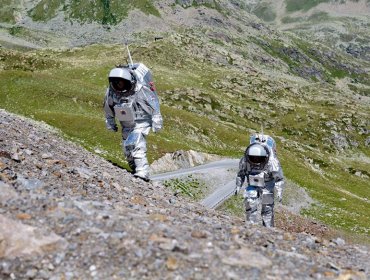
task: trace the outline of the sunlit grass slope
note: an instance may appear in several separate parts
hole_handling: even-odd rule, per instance
[[[69,51],[57,52],[21,53],[10,51],[4,51],[2,55],[4,70],[0,72],[1,82],[1,105],[8,110],[42,120],[62,130],[66,135],[75,139],[91,150],[98,149],[105,151],[108,158],[117,163],[123,164],[120,143],[120,138],[118,134],[111,133],[105,130],[103,109],[102,105],[107,83],[107,75],[109,71],[115,64],[122,63],[123,48],[116,46],[95,46],[84,49],[76,49]],[[165,120],[165,129],[159,134],[149,139],[150,151],[150,159],[156,158],[166,152],[174,151],[180,148],[201,150],[228,155],[237,155],[240,151],[240,147],[244,145],[246,138],[243,134],[225,124],[212,122],[204,116],[200,117],[186,111],[162,105],[162,110]],[[171,81],[173,77],[161,78],[158,70],[157,87],[159,92],[164,88],[171,88]],[[225,143],[234,143],[228,148]],[[189,78],[191,73],[182,76]],[[204,138],[203,134],[209,136]]]
[[[306,189],[316,202],[314,207],[305,210],[305,214],[350,232],[368,234],[370,222],[369,200],[370,196],[369,177],[370,173],[368,160],[370,151],[363,145],[367,135],[359,133],[365,128],[368,115],[368,106],[354,100],[350,95],[339,92],[330,84],[309,82],[293,82],[266,76],[262,73],[242,73],[232,62],[225,64],[204,60],[201,54],[189,52],[189,41],[175,40],[170,36],[160,41],[130,46],[135,61],[142,61],[152,69],[161,101],[164,120],[164,130],[157,135],[151,134],[148,140],[149,160],[153,160],[168,152],[184,149],[192,149],[236,158],[240,158],[248,142],[250,133],[260,129],[260,125],[264,124],[266,133],[273,135],[278,140],[278,150],[285,174],[292,181]],[[0,106],[7,110],[43,121],[58,128],[69,138],[80,143],[91,151],[99,152],[102,156],[123,167],[127,166],[122,156],[119,133],[108,132],[105,128],[102,105],[109,70],[116,64],[124,62],[126,54],[123,46],[96,45],[82,48],[59,51],[48,50],[24,53],[0,49]],[[340,153],[331,142],[331,121],[336,123],[336,131],[361,144]]]

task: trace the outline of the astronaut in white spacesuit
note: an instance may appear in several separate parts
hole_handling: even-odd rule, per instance
[[[236,185],[235,194],[238,194],[247,178],[247,186],[243,195],[247,222],[253,223],[257,223],[257,208],[260,202],[262,206],[261,212],[263,225],[267,227],[274,227],[274,189],[276,189],[278,201],[281,203],[284,185],[284,178],[281,166],[276,154],[276,144],[271,136],[260,134],[256,134],[251,137],[250,144],[247,148],[244,155],[240,161],[239,166],[239,170],[236,179]]]
[[[150,131],[157,132],[162,128],[163,122],[160,110],[159,100],[153,84],[151,73],[144,64],[138,63],[131,66],[119,66],[111,70],[109,74],[109,86],[106,91],[104,102],[104,107],[107,129],[116,132],[118,129],[116,119],[120,122],[122,130],[122,142],[123,150],[129,165],[135,176],[149,181],[149,166],[146,154],[147,150],[146,143],[146,137]]]

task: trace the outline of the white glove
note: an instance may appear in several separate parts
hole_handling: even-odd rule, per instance
[[[282,203],[282,199],[284,187],[284,182],[283,180],[275,183],[275,188],[277,199],[279,203]]]
[[[161,115],[159,114],[157,114],[152,116],[152,131],[155,133],[162,129],[163,125],[163,120]]]
[[[283,192],[279,191],[277,193],[277,199],[279,203],[282,203],[282,193]]]

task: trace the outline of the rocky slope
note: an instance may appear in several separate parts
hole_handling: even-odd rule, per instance
[[[121,22],[102,24],[102,3],[111,3],[110,8],[122,1],[95,1],[57,0],[48,5],[45,0],[32,0],[16,1],[19,5],[13,9],[11,0],[5,0],[0,10],[0,21],[10,20],[0,26],[0,43],[6,48],[0,48],[0,106],[10,111],[42,120],[60,129],[71,138],[120,166],[124,166],[118,134],[105,134],[101,105],[109,69],[126,57],[126,50],[122,48],[123,38],[133,38],[130,46],[134,59],[143,62],[152,69],[161,100],[166,129],[148,141],[151,162],[170,152],[190,149],[234,158],[241,157],[250,133],[259,131],[262,123],[266,133],[273,135],[278,142],[279,156],[286,176],[294,185],[304,188],[317,203],[302,213],[331,226],[345,230],[350,234],[363,234],[367,237],[370,230],[369,198],[370,154],[369,82],[368,39],[368,17],[335,17],[330,13],[327,18],[321,13],[310,19],[317,7],[304,11],[288,12],[283,5],[279,19],[287,31],[281,32],[278,25],[264,23],[254,16],[243,3],[256,3],[260,1],[193,0],[127,1],[137,6],[124,5],[126,14],[114,14]],[[91,43],[99,44],[80,48],[60,49],[66,46],[86,45]],[[5,47],[25,46],[26,51],[13,51]],[[363,5],[365,1],[351,2],[351,6]],[[37,47],[59,48],[55,49],[28,50]],[[300,2],[280,0],[277,4]],[[322,1],[303,1],[311,5]],[[158,35],[162,36],[162,40],[153,40]],[[95,3],[90,9],[86,3]],[[105,45],[113,42],[121,45]]]
[[[306,234],[295,234],[274,229],[268,229],[257,226],[245,226],[242,220],[208,210],[181,197],[176,197],[160,184],[146,183],[133,178],[129,173],[61,138],[59,134],[46,125],[22,118],[2,110],[0,114],[0,206],[0,279],[205,279],[367,279],[370,273],[368,263],[369,248],[357,245],[349,245],[339,238],[330,241]]]

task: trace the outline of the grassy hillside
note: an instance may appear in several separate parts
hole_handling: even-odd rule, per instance
[[[221,58],[228,46],[211,45],[202,51],[212,51],[213,56],[209,57],[196,51],[203,41],[194,32],[183,36],[169,36],[163,40],[138,46],[131,46],[135,60],[143,62],[153,69],[162,105],[165,128],[160,134],[148,137],[150,162],[165,153],[181,149],[191,149],[239,158],[247,144],[250,132],[258,131],[262,123],[267,133],[274,135],[278,142],[279,155],[286,175],[292,181],[305,188],[316,201],[313,207],[305,210],[305,214],[319,219],[326,223],[349,232],[368,234],[370,221],[369,204],[369,163],[370,151],[365,145],[369,105],[335,88],[335,83],[325,82],[316,83],[314,79],[296,79],[268,76],[268,72],[247,71],[242,73],[235,60],[214,61],[217,57]],[[1,66],[0,77],[0,106],[10,111],[42,120],[62,130],[66,136],[80,143],[88,149],[97,152],[118,165],[127,166],[122,156],[119,133],[105,131],[102,102],[107,82],[107,74],[114,64],[122,62],[124,47],[117,45],[95,45],[89,47],[59,51],[48,50],[29,52],[20,52],[0,49]],[[325,74],[334,81],[335,77],[323,64],[319,64]],[[246,42],[238,41],[240,49],[254,42],[252,37]],[[271,51],[275,58],[279,60],[279,52]],[[342,144],[334,142],[336,134],[344,137],[336,139]],[[286,69],[294,76],[294,71],[285,65]]]
[[[195,24],[173,27],[176,32],[143,31],[145,26],[137,33],[131,30],[134,43],[130,47],[135,61],[142,61],[152,69],[162,104],[165,129],[157,135],[150,134],[148,141],[150,162],[166,153],[182,149],[190,149],[237,158],[241,157],[251,133],[259,130],[262,124],[266,133],[274,136],[278,143],[278,150],[285,174],[293,183],[304,188],[316,202],[312,207],[304,210],[304,214],[351,233],[369,234],[370,219],[369,204],[370,195],[369,80],[370,61],[368,54],[370,40],[366,18],[337,18],[323,11],[311,14],[309,9],[324,1],[285,1],[287,10],[278,9],[268,1],[263,1],[259,7],[248,7],[244,1],[169,1],[167,13],[171,24],[187,17]],[[55,1],[39,1],[26,15],[39,22],[30,28],[24,25],[1,25],[0,44],[3,39],[9,43],[0,48],[0,106],[10,111],[44,121],[60,129],[69,138],[80,143],[88,149],[123,167],[128,167],[122,155],[120,133],[111,133],[105,129],[102,103],[107,83],[107,74],[114,65],[122,62],[127,53],[122,45],[98,45],[60,50],[11,50],[3,47],[12,46],[4,33],[42,45],[62,45],[66,38],[47,29],[37,31],[38,24],[47,26],[49,20],[62,13],[66,20],[71,20],[72,32],[77,23],[94,23],[79,26],[81,42],[89,42],[89,36],[108,36],[116,31],[113,26],[126,17],[129,9],[136,8],[152,16],[147,19],[164,20],[165,9],[159,10],[158,2],[146,1],[89,1]],[[1,11],[2,21],[12,22],[24,8],[21,2],[6,1]],[[288,32],[280,32],[258,21],[245,12],[251,8],[259,16],[272,23],[281,21]],[[109,24],[113,27],[95,34],[95,23]],[[152,41],[160,33],[162,40]],[[232,207],[243,207],[239,204]]]
[[[46,22],[54,18],[60,13],[61,13],[66,21],[74,21],[80,23],[87,23],[95,22],[103,24],[110,24],[114,25],[120,22],[127,17],[129,11],[133,9],[138,9],[146,14],[150,14],[158,17],[160,16],[159,12],[154,6],[152,1],[146,0],[96,0],[90,1],[82,0],[72,0],[68,1],[64,0],[44,0],[38,1],[34,6],[27,10],[22,1],[16,0],[3,0],[0,12],[1,22],[15,23],[19,13],[25,12],[35,21]]]

